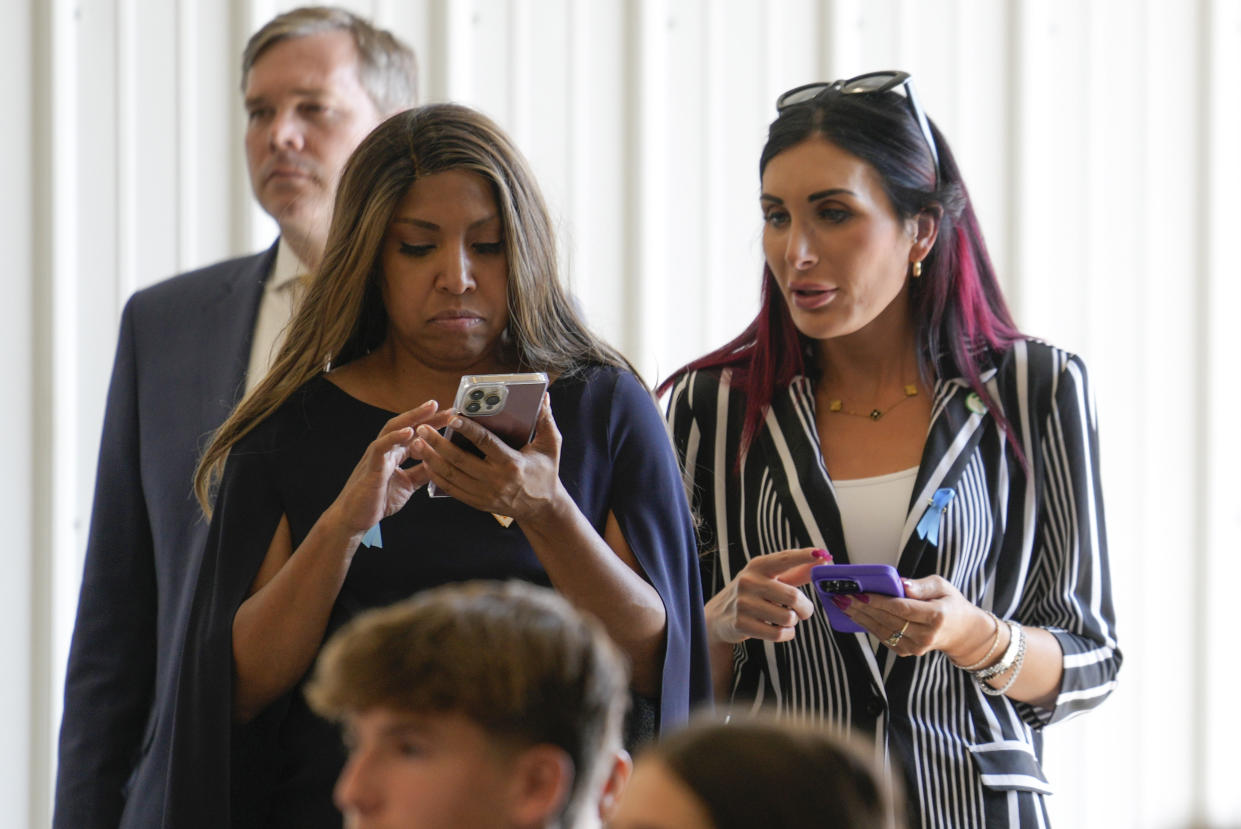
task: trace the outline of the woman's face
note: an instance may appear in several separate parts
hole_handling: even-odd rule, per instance
[[[639,760],[608,825],[608,829],[714,829],[714,825],[705,807],[693,791],[660,760],[649,758]]]
[[[389,320],[387,343],[428,368],[466,372],[499,368],[499,341],[508,321],[507,299],[508,265],[503,225],[489,181],[467,170],[450,170],[418,178],[394,210],[382,248],[382,296]]]
[[[904,296],[918,222],[898,218],[873,166],[816,135],[771,158],[762,176],[763,244],[765,257],[800,333],[818,341],[845,336],[862,330],[888,309],[905,308],[894,300]]]

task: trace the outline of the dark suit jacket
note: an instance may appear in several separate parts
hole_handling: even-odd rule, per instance
[[[242,393],[259,299],[277,253],[275,245],[264,253],[231,260],[170,279],[136,293],[125,306],[106,407],[82,585],[67,670],[55,797],[54,829],[158,825],[163,807],[166,754],[163,704],[173,686],[184,634],[185,613],[205,544],[207,527],[192,491],[193,472],[210,433],[222,423]]]

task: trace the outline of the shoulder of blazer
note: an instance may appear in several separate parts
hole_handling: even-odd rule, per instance
[[[130,299],[130,304],[136,313],[151,312],[175,315],[178,309],[201,310],[204,306],[224,301],[251,302],[257,307],[264,283],[271,271],[275,261],[278,242],[263,252],[220,262],[178,275],[137,291]]]
[[[731,370],[721,367],[690,370],[676,380],[669,392],[668,403],[670,416],[678,414],[677,409],[684,413],[692,412],[697,416],[715,412],[722,391],[727,395],[730,405],[734,399],[739,401],[744,400],[743,396],[729,384],[728,380]]]
[[[1031,411],[1044,411],[1054,397],[1065,370],[1071,365],[1076,365],[1084,373],[1084,364],[1080,357],[1073,353],[1038,339],[1025,339],[1017,342],[999,358],[994,380],[996,389],[1005,412],[1019,412],[1019,401],[1024,400]]]

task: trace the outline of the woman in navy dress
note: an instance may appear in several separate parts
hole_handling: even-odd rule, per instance
[[[299,689],[325,638],[363,609],[384,605],[436,584],[473,578],[517,578],[552,586],[599,619],[631,660],[634,707],[630,731],[634,739],[680,721],[709,692],[693,529],[675,456],[654,401],[624,359],[584,327],[559,283],[551,224],[534,180],[519,153],[493,123],[466,107],[438,104],[393,116],[361,144],[343,174],[322,270],[313,279],[274,368],[217,432],[204,456],[196,483],[201,501],[217,490],[208,547],[192,607],[176,704],[168,822],[173,825],[339,827],[330,791],[344,759],[336,733],[306,707]],[[449,410],[462,375],[543,371],[552,379],[530,444],[519,451]],[[481,457],[456,446],[436,431],[449,424],[481,450]],[[428,498],[428,481],[452,497]]]

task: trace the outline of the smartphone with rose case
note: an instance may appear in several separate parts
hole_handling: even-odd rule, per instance
[[[530,373],[468,375],[461,378],[453,408],[462,416],[468,418],[485,427],[512,448],[519,450],[532,440],[543,397],[548,385],[548,376],[542,372]],[[481,452],[466,438],[449,427],[443,434],[457,445],[481,457]],[[431,497],[448,497],[447,493],[440,491],[433,482],[427,487]]]

